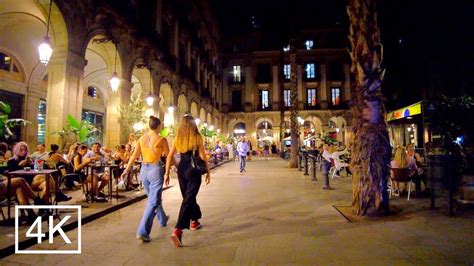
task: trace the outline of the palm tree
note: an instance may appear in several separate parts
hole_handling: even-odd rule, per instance
[[[291,71],[290,69],[291,87],[291,108],[290,112],[291,112],[290,116],[291,126],[291,150],[289,166],[291,168],[296,168],[298,163],[297,157],[298,155],[299,131],[299,127],[297,119],[298,113],[298,101],[297,78],[297,71],[296,52],[297,50],[295,44],[296,40],[292,39],[290,42],[290,63]]]
[[[352,145],[353,154],[351,163],[353,174],[353,210],[357,215],[376,216],[386,214],[389,210],[388,201],[387,184],[391,151],[386,123],[384,118],[385,110],[381,93],[381,86],[384,74],[380,67],[382,55],[380,39],[380,33],[377,23],[377,18],[375,4],[376,0],[349,0],[347,11],[349,16],[350,24],[350,32],[349,39],[351,43],[351,49],[350,54],[352,61],[351,71],[355,79],[354,98],[354,103],[352,107],[354,131],[354,139]]]

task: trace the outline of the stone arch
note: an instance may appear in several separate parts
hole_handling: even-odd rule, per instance
[[[264,121],[268,122],[269,123],[273,126],[274,124],[273,118],[270,116],[263,115],[263,116],[258,117],[255,122],[255,128],[258,128],[259,124],[260,124]]]
[[[213,124],[213,121],[211,113],[208,112],[206,118],[206,122],[210,124]]]
[[[197,103],[193,101],[191,104],[191,106],[190,110],[191,114],[194,118],[198,118],[199,116],[199,111]]]
[[[183,115],[190,110],[189,109],[187,98],[186,95],[182,94],[181,93],[178,97],[178,105],[177,103],[178,110],[180,114],[181,115]]]
[[[206,121],[206,114],[205,109],[201,107],[200,109],[199,118],[203,123]]]
[[[38,105],[40,99],[46,99],[51,103],[63,94],[55,95],[49,92],[51,84],[58,84],[57,89],[65,84],[65,78],[66,61],[68,57],[68,32],[64,18],[56,3],[53,3],[51,10],[49,34],[48,33],[53,51],[50,59],[50,63],[46,66],[39,62],[38,47],[46,35],[46,28],[49,10],[49,1],[28,1],[2,0],[0,15],[0,49],[10,55],[14,59],[16,66],[21,73],[15,83],[4,87],[8,90],[13,89],[12,92],[26,95],[20,111],[22,117],[32,122],[32,126],[24,128],[16,135],[34,146],[38,140],[38,125],[36,116],[39,110]],[[64,116],[55,115],[53,119],[52,113],[59,113],[48,103],[45,122],[46,130],[44,134],[46,142],[51,137],[51,133],[61,129]],[[55,75],[48,75],[48,81],[43,80],[47,71]],[[1,77],[8,79],[16,76],[16,74],[9,77]],[[74,116],[78,110],[74,110]],[[75,105],[71,104],[73,110]]]
[[[305,122],[309,122],[312,127],[314,128],[314,132],[317,134],[318,133],[322,133],[323,129],[323,124],[322,119],[315,115],[309,115],[304,118]]]

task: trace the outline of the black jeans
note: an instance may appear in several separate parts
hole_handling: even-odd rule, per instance
[[[178,179],[183,200],[181,205],[179,214],[176,226],[176,228],[181,229],[190,229],[190,220],[197,220],[201,218],[202,214],[199,206],[196,199],[198,193],[201,185],[202,179],[201,175],[188,171],[191,167],[189,154],[185,153],[186,154],[181,154],[181,160],[178,166]]]

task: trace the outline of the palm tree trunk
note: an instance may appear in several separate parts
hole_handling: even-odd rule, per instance
[[[299,128],[297,119],[298,113],[298,101],[297,82],[297,78],[296,74],[297,70],[296,55],[297,50],[295,45],[296,40],[292,39],[290,42],[290,64],[291,68],[290,72],[291,80],[291,112],[290,116],[291,126],[291,153],[289,165],[290,168],[296,168],[298,163],[297,159],[299,146]]]
[[[285,117],[284,113],[285,111],[284,90],[284,70],[283,72],[284,64],[284,52],[281,48],[280,50],[279,61],[279,73],[278,78],[280,97],[280,130],[279,135],[280,133],[280,152],[283,152],[285,147],[285,141],[284,143],[285,133]]]
[[[380,68],[382,54],[379,29],[377,23],[375,0],[350,0],[347,9],[350,21],[350,35],[351,49],[350,54],[352,61],[351,71],[355,79],[354,96],[352,110],[354,117],[354,139],[352,145],[352,159],[351,163],[353,175],[353,210],[357,215],[376,216],[383,215],[389,211],[387,185],[391,152],[386,122],[384,118],[385,110],[381,93],[381,86],[384,72]]]

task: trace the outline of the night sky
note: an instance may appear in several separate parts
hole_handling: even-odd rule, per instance
[[[382,0],[377,2],[379,23],[384,51],[383,67],[387,70],[383,90],[389,108],[397,108],[424,99],[436,98],[443,94],[459,95],[465,93],[474,94],[474,1],[470,0],[434,1],[424,0]],[[223,39],[234,34],[258,30],[277,39],[285,39],[293,29],[310,28],[320,28],[338,26],[348,28],[348,21],[346,11],[346,0],[312,0],[308,1],[298,0],[243,0],[236,2],[217,0],[211,0],[217,14]]]

